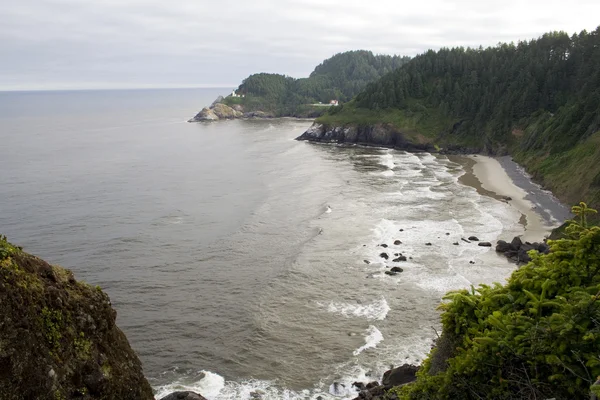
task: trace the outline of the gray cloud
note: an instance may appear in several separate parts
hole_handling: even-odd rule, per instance
[[[570,33],[597,28],[600,2],[588,0],[573,1],[568,4],[555,0],[516,1],[428,0],[409,2],[389,0],[247,0],[180,0],[168,2],[161,0],[22,0],[0,3],[0,89],[97,88],[115,87],[234,86],[252,72],[279,72],[294,76],[307,76],[315,65],[337,52],[355,49],[367,49],[379,53],[414,55],[431,48],[462,46],[493,45],[502,41],[528,40],[550,30],[564,30]]]

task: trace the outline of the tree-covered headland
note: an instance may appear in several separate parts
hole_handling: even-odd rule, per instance
[[[332,100],[343,102],[348,101],[365,88],[367,84],[376,80],[398,68],[408,61],[408,57],[381,55],[375,55],[369,51],[358,50],[346,52],[337,54],[318,65],[308,78],[293,78],[285,75],[264,73],[253,74],[246,78],[236,90],[236,94],[245,97],[226,97],[225,103],[231,106],[237,104],[243,105],[245,111],[262,111],[277,116],[310,116],[310,114],[322,114],[328,107],[311,106],[320,103],[327,105]]]

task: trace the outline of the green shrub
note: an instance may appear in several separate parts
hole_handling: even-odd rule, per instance
[[[567,238],[549,242],[551,253],[543,256],[531,251],[532,261],[514,272],[506,285],[497,284],[450,293],[445,297],[448,301],[441,306],[444,333],[455,335],[458,345],[447,361],[447,370],[435,375],[430,375],[430,363],[426,361],[415,384],[395,390],[401,399],[539,399],[547,398],[566,399],[587,398],[592,384],[600,373],[600,228],[587,226],[587,215],[595,212],[582,203],[572,209],[576,217],[566,230]]]

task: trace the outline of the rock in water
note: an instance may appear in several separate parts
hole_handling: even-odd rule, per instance
[[[111,306],[110,299],[100,288],[76,281],[71,271],[50,264],[21,250],[0,237],[0,370],[0,398],[4,400],[38,399],[47,400],[80,398],[85,399],[116,399],[149,400],[154,399],[152,389],[143,375],[141,363],[129,344],[124,334],[115,324],[116,312]]]
[[[479,241],[478,246],[485,247],[492,247],[492,244],[489,242],[480,242]]]
[[[167,396],[166,396],[159,400],[206,400],[204,397],[196,393],[188,391],[179,391],[181,392],[176,392],[172,393]]]
[[[520,238],[518,237],[514,237],[510,244],[512,250],[517,251],[520,249],[523,244]]]
[[[382,383],[386,389],[390,389],[391,387],[398,386],[415,381],[416,379],[416,374],[419,369],[419,367],[407,364],[402,365],[402,366],[386,371],[383,376]]]
[[[205,107],[192,119],[189,121],[192,122],[211,121],[215,121],[219,120],[219,118],[211,108]]]
[[[479,239],[475,236],[471,236],[467,239],[470,241],[479,241]]]
[[[384,252],[380,254],[380,257],[386,259],[386,260],[389,259],[389,255],[386,253]]]
[[[497,241],[496,252],[504,253],[510,250],[512,246],[505,241],[503,240],[499,240]]]

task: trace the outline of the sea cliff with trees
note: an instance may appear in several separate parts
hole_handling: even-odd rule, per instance
[[[190,121],[205,121],[246,117],[247,118],[297,117],[312,118],[322,115],[329,107],[331,101],[345,102],[350,100],[365,88],[367,84],[373,82],[408,62],[410,57],[376,55],[369,51],[357,50],[337,54],[318,65],[309,77],[297,79],[286,75],[267,73],[253,74],[246,78],[232,94],[226,97],[220,97],[213,105],[202,110]]]

